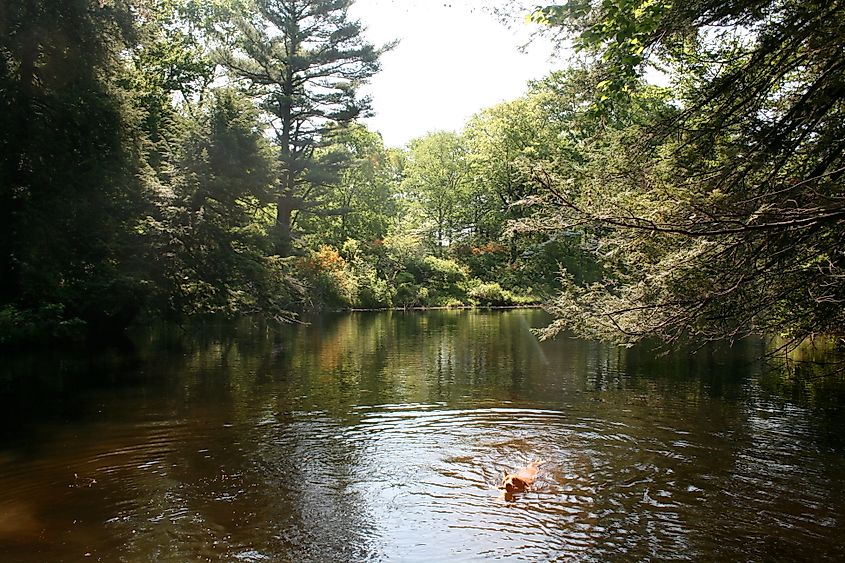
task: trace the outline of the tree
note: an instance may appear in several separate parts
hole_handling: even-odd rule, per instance
[[[396,196],[399,186],[396,176],[395,164],[390,152],[385,149],[380,135],[359,124],[352,124],[333,138],[332,144],[325,148],[327,152],[340,154],[340,160],[347,164],[332,184],[328,186],[318,203],[324,213],[313,215],[304,230],[312,231],[321,243],[333,245],[339,249],[349,238],[369,243],[385,238],[394,222],[397,214],[397,203]]]
[[[547,7],[540,12],[543,20],[575,33],[582,48],[595,55],[606,77],[600,89],[595,115],[611,115],[635,97],[637,75],[648,61],[660,63],[672,74],[677,111],[665,111],[653,127],[619,137],[615,156],[605,153],[612,175],[595,170],[573,193],[571,175],[537,173],[547,194],[546,227],[563,228],[588,224],[603,232],[604,263],[611,273],[601,285],[571,288],[554,305],[559,318],[551,331],[574,324],[590,335],[613,336],[629,342],[655,335],[670,340],[686,336],[702,339],[735,339],[756,331],[787,335],[796,341],[817,333],[842,335],[845,318],[845,259],[840,242],[845,224],[845,191],[842,183],[845,124],[845,64],[843,60],[845,8],[841,3],[707,0],[699,3],[641,2],[621,3],[606,0]]]
[[[205,41],[204,20],[210,17],[198,0],[141,0],[137,6],[138,12],[135,17],[136,40],[127,54],[131,69],[125,79],[126,87],[142,117],[141,123],[145,133],[146,160],[161,177],[160,181],[166,184],[177,138],[182,133],[179,129],[184,123],[180,118],[180,109],[190,115],[194,103],[201,103],[208,88],[214,79],[216,66],[207,51]]]
[[[450,132],[436,132],[412,141],[409,145],[409,153],[405,168],[405,178],[402,184],[402,189],[410,199],[418,203],[426,219],[431,223],[434,234],[434,249],[438,256],[442,255],[443,248],[453,242],[456,234],[464,228],[465,224],[460,219],[460,211],[464,206],[467,182],[466,149],[460,136]]]
[[[536,194],[536,186],[526,173],[526,163],[541,160],[552,160],[560,145],[557,130],[549,126],[553,112],[549,111],[541,105],[542,96],[533,93],[512,101],[499,104],[483,111],[473,117],[467,125],[464,132],[468,153],[467,159],[470,173],[469,183],[471,222],[480,245],[503,237],[509,222],[524,217],[526,207],[520,204],[526,199]],[[516,262],[519,252],[519,242],[517,237],[509,237],[509,263]]]
[[[96,324],[122,323],[138,308],[137,285],[126,267],[137,239],[133,228],[142,196],[142,184],[139,179],[142,155],[137,139],[139,127],[120,82],[123,70],[121,55],[134,39],[134,27],[128,2],[27,0],[2,3],[0,14],[0,302],[24,309],[52,308],[60,321],[77,318]]]
[[[144,231],[152,246],[151,264],[155,267],[159,311],[170,316],[216,313],[227,315],[258,312],[271,316],[286,316],[276,307],[268,307],[262,280],[266,273],[266,207],[270,201],[269,189],[273,168],[273,156],[254,106],[231,89],[215,90],[208,100],[197,107],[194,119],[186,125],[174,163],[171,195],[160,203],[158,216],[147,220]]]
[[[379,55],[390,47],[377,48],[363,41],[361,23],[348,19],[347,12],[352,0],[255,0],[256,13],[243,16],[235,14],[238,32],[222,53],[224,62],[234,77],[244,81],[269,117],[278,151],[279,173],[275,194],[276,214],[274,237],[277,254],[284,255],[291,253],[296,213],[314,211],[319,192],[333,181],[340,166],[335,153],[319,152],[319,148],[327,144],[336,130],[368,111],[369,99],[357,97],[357,88],[379,70]]]

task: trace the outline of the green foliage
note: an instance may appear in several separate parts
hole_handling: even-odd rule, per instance
[[[468,151],[467,160],[470,176],[472,207],[474,211],[473,224],[481,237],[494,237],[499,235],[504,221],[521,216],[521,210],[516,204],[534,193],[535,187],[528,179],[524,165],[526,161],[551,158],[558,146],[557,135],[561,132],[549,126],[549,112],[540,104],[543,100],[540,96],[530,95],[486,109],[475,116],[467,125],[465,134]]]
[[[443,284],[454,284],[466,280],[468,276],[468,271],[466,267],[452,260],[439,258],[435,256],[426,256],[423,261],[425,266],[428,271],[428,279],[439,282]]]
[[[358,295],[358,281],[348,263],[335,248],[328,246],[322,246],[301,261],[304,279],[311,301],[311,307],[317,309],[325,308],[334,309],[350,308],[356,303]]]
[[[477,303],[484,305],[505,305],[510,303],[505,292],[497,282],[490,283],[481,283],[468,292],[468,296]]]
[[[490,283],[479,283],[467,291],[467,295],[472,302],[478,305],[487,306],[514,306],[531,305],[537,303],[537,299],[531,296],[523,296],[502,288],[498,282]]]
[[[234,78],[247,84],[251,94],[272,122],[279,163],[275,194],[276,214],[273,236],[277,254],[288,255],[293,249],[293,230],[300,214],[311,212],[319,206],[321,195],[327,187],[335,184],[344,165],[343,152],[316,150],[333,140],[347,124],[369,109],[369,99],[357,97],[357,89],[379,70],[379,56],[391,46],[377,48],[363,40],[361,23],[350,19],[347,12],[352,0],[255,0],[255,12],[232,11],[229,15],[236,28],[217,35],[221,60]]]
[[[190,104],[197,96],[201,102],[205,93],[214,78],[215,65],[204,47],[204,36],[199,19],[201,10],[194,0],[156,0],[144,3],[142,15],[136,22],[138,38],[131,51],[132,72],[128,78],[131,82],[129,86],[137,102],[144,110],[144,127],[150,136],[151,141],[155,146],[166,138],[171,125],[170,121],[176,118],[176,109],[172,101],[176,93],[184,104]]]
[[[395,161],[384,147],[380,135],[370,131],[360,124],[353,124],[332,136],[330,144],[320,151],[333,155],[346,165],[333,182],[327,185],[317,200],[318,204],[313,212],[298,219],[302,232],[311,233],[307,240],[312,244],[327,244],[339,246],[352,236],[369,243],[385,238],[396,220],[398,209]]]
[[[462,300],[455,298],[448,298],[443,304],[444,307],[452,309],[453,308],[462,308],[467,306]]]
[[[218,90],[197,111],[197,118],[185,127],[171,177],[171,190],[161,196],[156,217],[149,217],[142,230],[155,249],[151,259],[157,266],[157,307],[170,315],[222,314],[229,316],[256,311],[260,300],[256,288],[265,276],[266,227],[264,207],[269,201],[268,189],[272,170],[272,155],[263,135],[256,110],[247,100],[230,90]],[[266,312],[273,316],[284,316],[283,310],[271,309]]]
[[[469,274],[474,277],[500,277],[504,272],[507,266],[509,258],[509,250],[505,245],[495,240],[489,240],[485,242],[478,241],[474,244],[469,242],[456,243],[450,250],[455,259],[468,268]]]
[[[391,285],[388,281],[378,276],[375,268],[367,268],[358,273],[358,294],[355,306],[360,308],[373,309],[384,309],[393,307],[397,292],[397,289]]]
[[[443,254],[443,249],[454,241],[463,223],[459,211],[466,203],[467,173],[465,161],[466,149],[460,136],[449,132],[437,132],[412,141],[405,165],[402,190],[420,212],[424,222],[413,226],[429,235],[429,247],[439,256]]]
[[[295,311],[299,310],[306,299],[306,289],[298,275],[297,258],[283,258],[273,255],[262,257],[249,287],[253,296],[253,309],[247,312],[255,313],[279,322],[289,322],[296,317]]]
[[[573,233],[525,233],[512,222],[530,220],[526,205],[540,201],[547,185],[537,180],[577,171],[581,194],[599,163],[618,171],[614,149],[623,139],[600,138],[583,110],[584,91],[597,80],[554,76],[534,85],[525,97],[487,109],[472,120],[464,133],[433,133],[412,142],[408,149],[386,149],[380,136],[353,121],[370,107],[356,90],[378,70],[378,56],[391,46],[376,48],[363,40],[361,23],[348,19],[349,0],[213,0],[74,1],[30,0],[4,5],[0,17],[0,337],[6,344],[38,334],[62,337],[121,329],[140,313],[166,317],[259,315],[289,321],[295,310],[323,309],[516,304],[556,284],[557,266],[584,267],[584,246],[598,233],[582,228]],[[638,106],[624,115],[652,115]]]
[[[423,262],[424,268],[422,274],[428,291],[425,297],[425,304],[441,306],[450,301],[459,300],[465,296],[465,292],[461,288],[461,284],[467,280],[469,273],[466,267],[452,260],[439,258],[435,256],[426,256]]]
[[[548,167],[535,176],[546,192],[547,209],[534,225],[545,230],[582,228],[591,233],[604,276],[599,283],[582,285],[567,278],[567,289],[553,306],[560,319],[552,329],[573,326],[588,335],[614,338],[628,343],[655,336],[665,339],[736,339],[753,332],[780,334],[799,340],[817,333],[842,334],[844,288],[840,282],[845,261],[840,245],[843,221],[843,68],[840,57],[845,41],[841,23],[845,12],[840,4],[756,1],[742,2],[716,0],[702,3],[657,3],[641,14],[642,4],[627,4],[612,12],[613,1],[581,5],[581,11],[546,11],[550,21],[582,33],[582,41],[597,48],[609,73],[619,73],[632,88],[611,86],[615,112],[642,113],[644,118],[618,122],[592,139],[587,165],[578,170]],[[647,91],[634,83],[634,69],[651,59],[671,72],[675,99],[662,110],[652,104],[636,105],[637,94]],[[632,58],[621,55],[635,43],[646,48]]]
[[[130,227],[142,203],[142,184],[137,173],[141,158],[137,117],[132,112],[118,78],[123,70],[120,54],[132,39],[131,13],[122,1],[103,6],[94,1],[63,2],[30,0],[4,4],[0,24],[0,303],[8,304],[23,314],[40,318],[43,306],[57,307],[56,323],[75,320],[111,322],[111,316],[131,317],[137,304],[133,298],[141,289],[131,275],[131,257],[137,241]],[[119,285],[127,290],[125,306],[116,311],[112,300],[104,301],[101,289]]]
[[[638,76],[658,33],[666,30],[666,22],[677,10],[672,10],[679,4],[670,0],[602,0],[598,2],[587,0],[572,0],[562,5],[549,5],[539,8],[533,15],[533,20],[548,26],[562,27],[575,38],[575,49],[598,57],[597,67],[602,69],[602,78],[596,85],[595,96],[599,112],[611,110],[614,102],[627,97],[638,85]],[[600,117],[600,113],[594,113],[593,117]]]
[[[22,310],[13,305],[6,305],[0,308],[0,346],[8,347],[38,343],[43,344],[52,341],[81,340],[86,333],[86,322],[76,317],[68,318],[62,304],[45,304],[33,309]]]

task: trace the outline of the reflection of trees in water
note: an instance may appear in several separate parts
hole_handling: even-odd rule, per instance
[[[296,479],[288,494],[260,498],[269,514],[286,515],[278,524],[280,530],[297,530],[308,523],[363,550],[377,550],[378,535],[366,525],[379,520],[371,515],[374,506],[354,484],[355,476],[373,465],[372,453],[395,451],[365,440],[355,444],[367,451],[359,451],[347,440],[337,440],[338,425],[356,423],[358,416],[349,408],[360,404],[494,399],[563,400],[579,420],[593,421],[570,436],[564,451],[572,468],[563,489],[572,499],[571,511],[579,516],[566,533],[580,533],[595,554],[670,554],[672,549],[692,553],[739,553],[744,546],[726,540],[722,546],[688,533],[711,526],[710,537],[746,537],[750,530],[761,536],[778,523],[759,516],[756,512],[789,513],[786,501],[794,502],[794,480],[766,460],[782,458],[780,436],[794,439],[794,429],[807,421],[801,414],[760,418],[760,393],[755,382],[761,375],[760,345],[748,342],[732,350],[678,351],[659,357],[646,349],[623,350],[599,344],[564,340],[540,344],[542,356],[522,325],[507,313],[471,314],[445,313],[346,316],[309,327],[293,327],[275,361],[254,367],[255,358],[238,359],[241,368],[263,370],[275,382],[269,395],[262,398],[261,386],[238,385],[245,416],[260,403],[270,420],[296,408],[334,413],[340,419],[306,420],[295,414],[288,423],[268,424],[268,434],[255,444],[268,489],[283,491],[285,476],[309,471],[314,487]],[[826,505],[818,483],[831,483],[840,467],[827,476],[810,471],[804,488]],[[518,432],[533,432],[532,444],[552,440],[555,432],[525,422]],[[333,530],[328,516],[333,512],[354,523],[360,534]],[[728,521],[698,522],[703,504],[707,514],[734,514]],[[309,543],[311,536],[300,531],[290,541]],[[337,544],[324,540],[315,544],[330,552]],[[756,544],[754,552],[765,555],[767,544]],[[785,466],[798,467],[795,457]],[[574,389],[589,392],[573,396]]]
[[[486,394],[493,398],[511,398],[507,388],[520,388],[528,372],[537,372],[542,365],[542,358],[536,354],[534,338],[524,327],[524,312],[492,312],[439,311],[423,313],[357,314],[344,316],[307,327],[301,327],[292,332],[288,370],[298,378],[300,385],[319,390],[323,401],[328,403],[332,397],[340,404],[392,402],[429,402],[457,400],[466,395]]]
[[[152,353],[141,369],[149,375],[136,374],[128,379],[141,378],[142,386],[108,390],[108,397],[87,397],[108,407],[96,416],[102,423],[74,427],[72,434],[53,436],[56,441],[75,444],[75,449],[50,452],[57,472],[78,471],[80,475],[97,477],[92,493],[101,500],[83,516],[106,524],[115,552],[129,558],[187,560],[209,557],[230,558],[249,551],[256,556],[286,553],[310,560],[337,560],[371,555],[373,531],[357,517],[359,501],[347,489],[345,476],[357,455],[353,446],[329,439],[333,423],[319,420],[299,420],[292,410],[303,389],[290,369],[290,353],[279,349],[275,336],[249,333],[258,329],[249,325],[238,331],[210,330],[189,337],[176,335],[163,354]],[[83,517],[70,503],[55,510],[70,519]],[[141,355],[157,349],[156,338],[172,338],[166,334],[141,343]],[[44,499],[33,511],[40,511],[48,502]],[[75,537],[84,537],[84,531],[76,530]]]
[[[695,558],[711,554],[728,559],[737,552],[761,559],[784,548],[807,532],[818,538],[832,538],[829,525],[839,507],[835,484],[844,469],[842,459],[832,455],[828,465],[811,462],[820,432],[810,426],[826,418],[811,416],[806,410],[776,401],[764,381],[773,375],[760,359],[765,351],[764,342],[749,340],[729,349],[676,350],[661,356],[647,348],[617,349],[583,342],[576,372],[581,374],[588,401],[580,405],[593,423],[576,436],[574,447],[590,458],[596,476],[596,510],[605,514],[599,521],[607,540],[596,553],[610,557],[623,551],[631,555],[668,554],[671,546]],[[819,547],[822,552],[833,553],[836,545],[829,543]],[[828,524],[805,517],[813,512]],[[651,538],[655,545],[643,544],[643,538]],[[703,508],[708,517],[700,521]]]
[[[205,331],[152,334],[140,340],[133,360],[123,363],[106,362],[85,387],[67,390],[75,405],[32,437],[31,459],[52,459],[51,467],[32,466],[0,481],[7,491],[33,490],[37,483],[59,483],[26,496],[28,514],[50,529],[61,529],[84,512],[92,525],[73,532],[75,537],[131,557],[231,558],[288,555],[308,560],[382,558],[404,538],[390,537],[407,524],[405,509],[449,537],[423,503],[430,492],[459,517],[469,495],[487,508],[486,488],[498,478],[498,467],[541,457],[550,461],[542,510],[557,535],[543,545],[568,553],[582,544],[599,559],[620,555],[670,557],[675,549],[693,555],[742,553],[741,538],[777,529],[800,545],[802,532],[827,535],[840,510],[838,481],[845,472],[841,458],[826,452],[825,431],[840,432],[841,426],[824,429],[832,414],[812,415],[775,386],[794,384],[761,369],[758,343],[749,342],[730,351],[679,351],[659,358],[644,348],[625,350],[566,338],[537,344],[525,324],[543,322],[539,312],[442,312],[345,315],[278,331],[255,325],[209,327]],[[814,383],[814,409],[823,404],[821,394],[841,392],[833,380]],[[72,473],[98,481],[91,487],[67,488]],[[751,551],[762,559],[771,546],[759,539]],[[817,523],[801,520],[805,512],[819,515]],[[66,368],[62,382],[75,381]],[[779,518],[794,528],[783,532]]]

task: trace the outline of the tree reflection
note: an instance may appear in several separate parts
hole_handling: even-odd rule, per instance
[[[756,537],[749,552],[762,559],[775,547],[760,539],[776,529],[798,547],[810,533],[819,538],[845,509],[832,488],[845,470],[840,456],[826,448],[840,409],[820,396],[842,397],[836,379],[814,382],[811,405],[831,404],[830,413],[793,403],[795,380],[774,375],[758,360],[763,343],[750,340],[730,350],[678,350],[662,357],[645,348],[619,349],[569,338],[539,343],[527,328],[547,322],[542,311],[441,312],[365,313],[322,318],[306,325],[272,327],[250,322],[182,330],[163,327],[135,336],[135,352],[106,361],[78,361],[52,373],[47,362],[35,363],[48,384],[17,395],[15,438],[3,442],[0,456],[0,504],[29,528],[51,530],[49,538],[21,532],[14,544],[0,533],[0,547],[15,560],[57,560],[87,552],[106,558],[153,559],[272,559],[347,560],[415,558],[425,544],[427,554],[448,559],[469,549],[498,558],[519,552],[538,559],[593,557],[668,558],[680,550],[694,558],[733,558],[746,548],[748,533]],[[509,503],[496,502],[501,472],[539,458],[549,461],[535,490]],[[834,544],[815,542],[815,549],[829,554]]]

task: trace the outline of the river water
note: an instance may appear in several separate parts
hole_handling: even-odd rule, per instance
[[[645,349],[624,350],[571,338],[539,343],[528,329],[549,322],[541,311],[359,313],[327,318],[273,332],[256,325],[136,333],[133,345],[100,353],[7,355],[0,384],[0,557],[3,561],[415,561],[507,560],[628,561],[638,560],[812,561],[845,559],[845,450],[842,382],[795,385],[771,375],[759,360],[763,344],[749,341],[729,349],[658,355]],[[502,474],[542,459],[540,478],[531,490],[508,500],[496,488]]]

